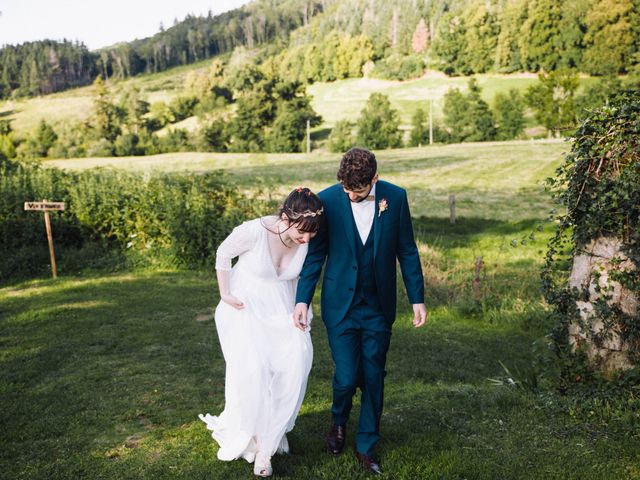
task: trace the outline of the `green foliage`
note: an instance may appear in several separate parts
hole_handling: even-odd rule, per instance
[[[575,102],[576,110],[578,117],[582,118],[586,116],[590,110],[608,106],[611,100],[622,92],[624,88],[621,80],[616,76],[608,76],[600,79],[595,83],[586,87],[584,93],[576,98]]]
[[[63,122],[56,125],[58,138],[54,145],[49,152],[49,156],[53,158],[67,158],[84,157],[87,153],[86,143],[87,141],[85,128],[82,123],[77,123]]]
[[[221,119],[216,119],[203,126],[199,131],[198,139],[197,139],[199,151],[204,151],[225,152],[228,148],[229,137],[226,126],[226,122]]]
[[[476,81],[473,77],[469,82],[469,93],[465,95],[457,89],[451,89],[445,94],[443,111],[444,115],[444,123],[449,135],[449,141],[454,142],[477,141],[486,141],[495,139],[496,131],[493,115],[488,105],[481,97],[481,90]]]
[[[472,72],[477,73],[482,73],[492,70],[495,62],[495,55],[500,27],[497,16],[499,10],[495,8],[488,2],[484,0],[477,0],[466,9],[464,22],[466,26],[465,37],[466,45],[468,46],[467,55],[467,62]]]
[[[399,129],[399,120],[397,111],[391,108],[390,102],[387,96],[379,93],[372,93],[365,106],[357,123],[357,143],[365,148],[376,149],[397,148],[402,145],[402,135]]]
[[[411,132],[409,145],[415,147],[415,146],[426,145],[429,143],[429,132],[428,119],[426,114],[423,110],[418,108],[412,118],[412,125],[413,127]]]
[[[127,125],[132,132],[136,134],[138,133],[140,128],[145,125],[145,116],[149,111],[150,103],[143,99],[138,88],[134,86],[126,90],[120,99],[119,107],[121,111],[125,112]]]
[[[590,296],[584,289],[570,288],[568,282],[573,257],[592,240],[602,237],[614,237],[623,241],[624,251],[635,267],[614,269],[610,273],[611,278],[620,282],[636,294],[640,294],[640,173],[640,150],[637,140],[640,136],[640,97],[637,91],[622,94],[609,106],[594,110],[586,117],[576,134],[571,152],[556,172],[556,177],[548,179],[548,185],[564,212],[557,216],[556,233],[549,243],[542,275],[545,297],[553,309],[556,322],[555,335],[556,349],[575,363],[568,363],[568,374],[573,376],[572,368],[579,362],[580,350],[577,357],[568,354],[568,327],[571,322],[582,324],[576,302]],[[640,334],[638,314],[630,317],[607,303],[609,292],[597,289],[599,300],[594,302],[595,311],[604,328],[598,334],[589,328],[584,329],[596,345],[613,332],[619,332],[629,349],[628,356],[634,365],[640,364]]]
[[[78,248],[88,242],[107,245],[117,250],[145,252],[150,255],[167,254],[184,264],[203,264],[211,261],[216,247],[235,225],[244,219],[268,211],[267,203],[254,199],[245,199],[222,172],[214,172],[201,175],[141,175],[119,171],[99,170],[71,173],[55,169],[20,165],[13,168],[0,165],[0,241],[7,256],[27,245],[41,245],[43,248],[30,251],[33,258],[23,258],[26,263],[23,267],[12,262],[1,263],[0,280],[6,281],[8,277],[19,273],[16,269],[30,270],[29,262],[40,262],[40,250],[46,251],[45,233],[41,215],[23,211],[24,201],[47,199],[53,201],[65,201],[67,210],[52,214],[54,240],[58,247]],[[6,270],[10,263],[14,270]]]
[[[175,98],[170,102],[169,107],[174,121],[180,121],[185,119],[193,115],[195,107],[198,103],[198,99],[193,96],[180,96]]]
[[[321,119],[313,110],[310,104],[309,97],[295,97],[288,101],[280,102],[277,113],[270,130],[266,137],[266,143],[269,152],[301,152],[306,136],[307,120],[311,126],[316,126],[320,123]]]
[[[163,102],[155,102],[150,105],[149,116],[147,120],[148,127],[152,131],[160,129],[166,125],[175,121],[175,119],[171,110],[167,104]]]
[[[524,68],[529,71],[553,71],[561,65],[562,32],[560,28],[562,19],[561,2],[554,0],[529,0],[527,4],[526,19],[518,36],[518,43],[521,53],[521,61]]]
[[[553,131],[558,135],[563,131],[572,130],[576,125],[576,112],[574,100],[575,93],[579,85],[578,75],[573,71],[553,71],[549,73],[542,73],[538,74],[539,83],[528,88],[525,98],[528,106],[534,111],[536,120],[545,126],[549,131]]]
[[[638,36],[640,32],[640,14],[638,10],[639,5],[637,1],[631,0],[594,0],[584,20],[586,28],[584,39],[585,48],[584,57],[584,71],[595,75],[628,73],[633,55],[640,51]]]
[[[512,89],[506,94],[499,92],[494,98],[494,110],[496,119],[497,135],[497,139],[502,140],[508,140],[517,138],[522,132],[525,124],[524,113],[525,104],[522,96],[516,89]]]
[[[416,55],[404,55],[394,54],[375,63],[375,66],[370,73],[370,76],[378,78],[396,80],[405,80],[420,77],[424,73],[425,65],[424,59],[420,56]]]
[[[42,158],[47,156],[49,151],[55,144],[58,138],[57,135],[53,129],[45,120],[41,120],[38,126],[16,150],[16,154],[18,158],[29,160]]]
[[[320,42],[313,42],[302,45],[292,45],[275,56],[270,61],[273,73],[281,77],[304,83],[309,83],[317,81],[331,81],[339,79],[362,77],[362,67],[373,58],[374,54],[370,39],[364,35],[352,36],[342,34],[332,31]]]
[[[189,133],[184,129],[174,128],[170,128],[164,136],[160,137],[158,142],[161,152],[172,152],[187,151],[191,150]]]
[[[128,133],[126,134],[122,134],[117,137],[114,143],[115,156],[131,156],[144,154],[144,151],[138,148],[139,139],[137,135],[132,133]]]
[[[353,123],[346,120],[341,120],[336,123],[330,133],[328,143],[328,147],[331,152],[338,153],[345,152],[354,146]]]
[[[94,103],[94,114],[92,118],[92,123],[95,138],[99,139],[103,139],[112,144],[121,132],[120,124],[127,113],[113,103],[102,77],[98,76],[94,83],[95,92]]]
[[[230,137],[229,150],[236,152],[257,152],[261,151],[296,152],[301,151],[303,139],[305,138],[307,119],[312,126],[320,124],[321,119],[313,110],[303,84],[283,80],[278,77],[267,77],[259,71],[260,75],[251,75],[244,80],[236,83],[237,106],[235,115],[229,124],[228,132]]]
[[[440,21],[440,28],[433,45],[434,52],[440,60],[440,69],[448,75],[467,75],[473,72],[466,58],[466,51],[468,47],[466,41],[466,28],[460,16],[452,13],[446,13]]]

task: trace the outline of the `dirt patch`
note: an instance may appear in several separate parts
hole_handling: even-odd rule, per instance
[[[210,321],[214,319],[215,310],[212,308],[208,308],[210,309],[207,309],[197,313],[195,319],[199,322],[205,322]]]

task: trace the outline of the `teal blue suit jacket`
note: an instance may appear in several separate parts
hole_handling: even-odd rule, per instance
[[[355,293],[357,274],[355,242],[360,240],[354,224],[349,199],[341,184],[336,184],[322,191],[318,194],[323,203],[325,220],[323,227],[310,243],[308,252],[297,287],[296,302],[310,304],[324,264],[321,304],[323,320],[329,329],[338,326],[347,314]],[[396,309],[396,258],[400,266],[409,301],[413,304],[424,303],[424,283],[420,260],[414,237],[406,190],[385,181],[378,181],[376,185],[375,212],[373,225],[374,243],[374,267],[378,298],[386,321],[389,326],[394,322]],[[382,200],[386,201],[386,209],[379,211]]]

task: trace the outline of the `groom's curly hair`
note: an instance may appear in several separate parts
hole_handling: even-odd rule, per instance
[[[342,158],[339,169],[337,174],[337,178],[347,190],[357,190],[370,185],[377,171],[377,162],[375,156],[371,151],[361,148],[355,147],[346,152]]]

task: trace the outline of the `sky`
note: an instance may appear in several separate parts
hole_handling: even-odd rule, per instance
[[[0,0],[0,46],[44,39],[81,41],[91,50],[138,38],[145,38],[158,32],[161,23],[167,28],[173,25],[175,19],[182,20],[187,14],[206,15],[210,9],[214,15],[237,8],[250,0],[77,0]]]

